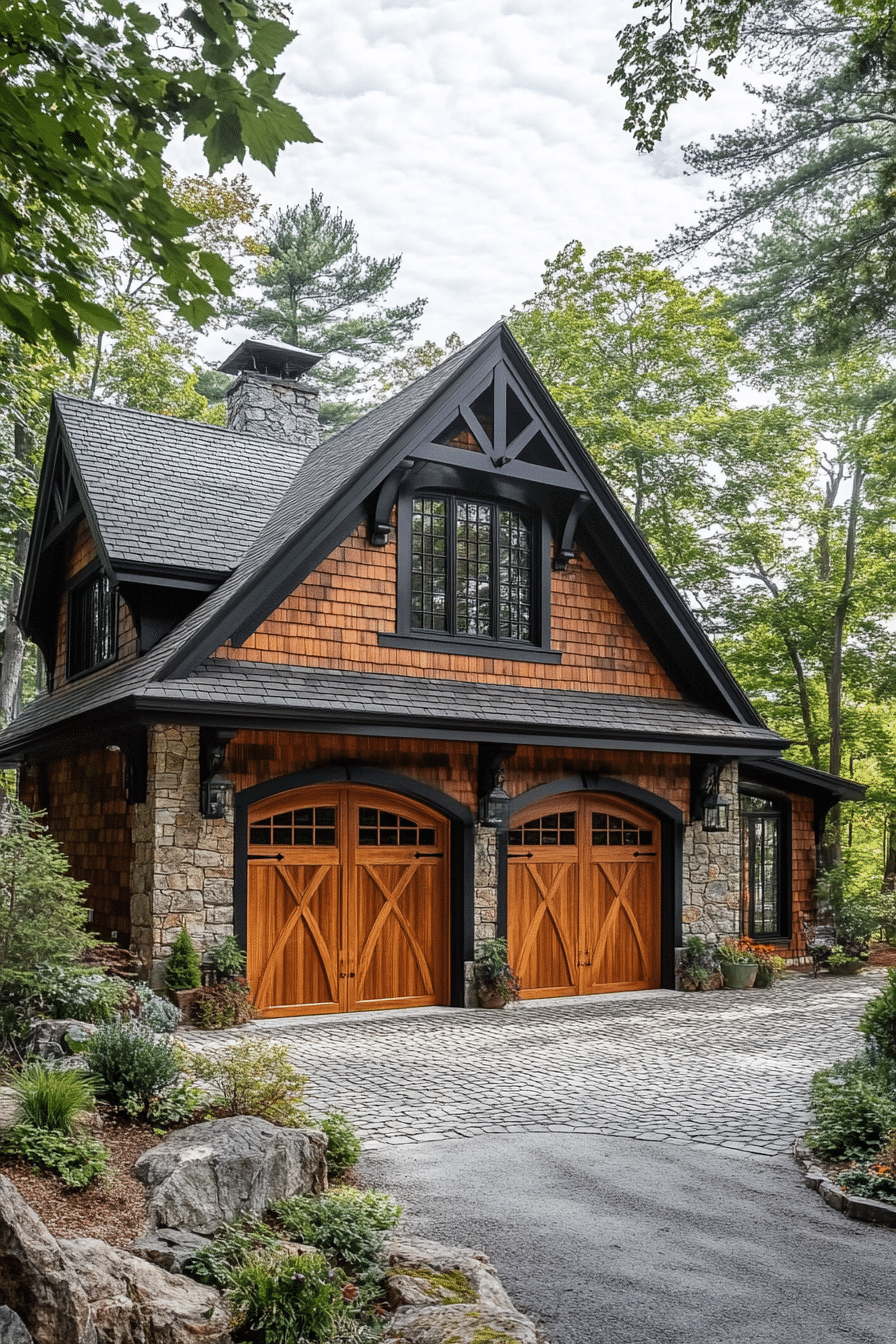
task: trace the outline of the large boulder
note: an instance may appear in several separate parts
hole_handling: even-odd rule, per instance
[[[72,1055],[74,1046],[83,1049],[84,1042],[97,1032],[96,1026],[74,1019],[37,1019],[32,1022],[26,1045],[27,1050],[45,1060],[51,1060]]]
[[[134,1173],[148,1188],[147,1220],[149,1229],[175,1228],[207,1236],[242,1214],[260,1214],[274,1201],[298,1194],[321,1193],[327,1189],[326,1135],[319,1131],[277,1126],[256,1117],[238,1116],[197,1124],[173,1133],[137,1160]]]
[[[231,1344],[228,1313],[217,1290],[170,1273],[130,1253],[93,1238],[78,1238],[58,1242],[72,1274],[77,1278],[89,1301],[98,1344],[207,1344]],[[46,1344],[38,1336],[34,1344]]]
[[[447,1305],[424,1307],[402,1307],[395,1312],[383,1337],[384,1341],[396,1341],[402,1344],[483,1344],[488,1341],[492,1344],[538,1344],[535,1326],[528,1318],[513,1310],[505,1311],[488,1310],[474,1305]]]
[[[129,1248],[132,1253],[174,1274],[183,1274],[188,1263],[199,1251],[208,1247],[211,1243],[210,1238],[202,1237],[192,1233],[170,1228],[159,1228],[133,1242]]]
[[[99,1344],[88,1296],[55,1239],[8,1179],[0,1175],[0,1299],[22,1318],[37,1344]]]
[[[0,1306],[0,1344],[33,1344],[32,1337],[19,1316],[7,1306]]]
[[[134,1255],[94,1239],[56,1240],[8,1179],[0,1175],[0,1298],[28,1330],[35,1344],[191,1344],[230,1344],[228,1314],[217,1290],[169,1274]],[[0,1342],[20,1344],[14,1321],[0,1323]]]
[[[465,1247],[450,1246],[423,1238],[397,1237],[385,1242],[384,1253],[388,1267],[387,1274],[389,1303],[393,1307],[472,1303],[496,1311],[514,1311],[513,1303],[500,1281],[494,1268],[485,1255]]]

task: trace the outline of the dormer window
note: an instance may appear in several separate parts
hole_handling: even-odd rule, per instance
[[[412,499],[410,629],[513,641],[532,640],[532,541],[530,524],[520,512],[502,505],[446,496],[424,495]]]
[[[117,644],[117,590],[113,589],[108,576],[101,571],[72,588],[69,594],[67,625],[67,673],[70,678],[83,674],[115,659]]]

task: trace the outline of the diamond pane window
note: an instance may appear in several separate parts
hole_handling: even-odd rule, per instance
[[[336,842],[336,808],[331,806],[302,808],[278,814],[251,824],[249,838],[250,845],[273,846],[334,846]]]
[[[576,845],[576,812],[570,811],[561,813],[550,814],[526,821],[522,826],[508,831],[508,846],[537,846],[546,847]]]
[[[596,846],[632,846],[653,844],[653,834],[652,830],[638,828],[634,823],[614,815],[595,812],[592,816],[592,844]]]
[[[514,641],[530,641],[533,637],[532,525],[519,513],[495,504],[452,497],[420,496],[412,500],[411,525],[410,624],[412,631],[443,631],[449,634]]]
[[[433,846],[436,842],[435,828],[418,826],[415,822],[397,814],[370,807],[360,807],[359,812],[358,844],[364,846]]]

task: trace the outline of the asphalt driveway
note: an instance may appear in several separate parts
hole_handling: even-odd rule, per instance
[[[288,1044],[291,1058],[310,1076],[309,1101],[314,1110],[340,1106],[364,1134],[363,1175],[400,1198],[411,1231],[482,1248],[490,1255],[519,1307],[539,1320],[555,1344],[683,1344],[687,1341],[896,1344],[896,1235],[847,1221],[806,1189],[788,1150],[807,1123],[806,1085],[815,1069],[860,1047],[856,1024],[866,1000],[880,989],[883,972],[868,972],[855,979],[793,977],[772,991],[686,995],[665,992],[531,1003],[500,1013],[450,1010],[263,1022],[247,1030]],[[227,1037],[202,1038],[209,1049]]]

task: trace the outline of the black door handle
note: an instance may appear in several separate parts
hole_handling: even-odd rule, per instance
[[[251,854],[247,856],[248,861],[257,860],[264,860],[273,858],[277,861],[282,861],[284,857],[281,853],[274,855],[257,855]]]
[[[442,857],[444,856],[442,852],[415,852],[414,856],[415,860],[424,857]]]
[[[636,857],[649,857],[656,856],[656,851],[634,851],[633,856]]]
[[[530,858],[534,856],[531,851],[524,853],[508,853],[508,857],[519,857]]]

